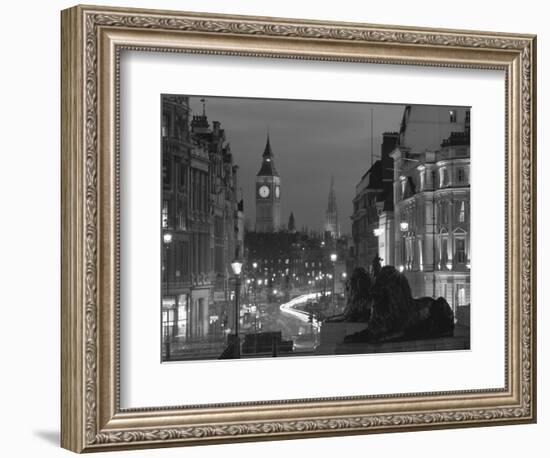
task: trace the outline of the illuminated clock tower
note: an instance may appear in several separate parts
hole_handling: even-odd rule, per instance
[[[262,157],[262,164],[256,178],[256,232],[278,232],[280,229],[280,177],[275,168],[272,151],[268,134],[265,148]]]

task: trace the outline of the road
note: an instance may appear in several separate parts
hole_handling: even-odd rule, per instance
[[[266,332],[272,331],[276,332],[281,331],[284,340],[293,340],[295,343],[295,349],[299,351],[313,351],[316,341],[312,333],[317,334],[319,330],[320,325],[315,319],[312,325],[309,321],[309,314],[297,308],[298,306],[305,305],[309,299],[313,299],[319,296],[321,292],[316,292],[300,295],[287,302],[276,301],[262,305],[263,310],[261,317],[261,331]]]

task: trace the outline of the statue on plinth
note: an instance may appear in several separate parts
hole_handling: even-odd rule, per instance
[[[451,337],[454,332],[454,315],[452,309],[444,298],[440,297],[436,299],[429,297],[413,298],[407,278],[392,266],[384,266],[378,272],[366,297],[371,305],[368,326],[362,331],[346,336],[343,342],[360,342],[375,343],[444,337]]]
[[[429,297],[413,298],[409,283],[405,275],[397,270],[394,266],[381,266],[382,259],[376,256],[373,260],[370,273],[361,267],[355,268],[346,284],[347,305],[343,313],[326,319],[326,323],[354,322],[367,324],[365,330],[346,336],[343,342],[359,342],[376,343],[445,337],[454,336],[454,313],[446,300],[442,296],[436,299]]]
[[[358,267],[353,270],[352,274],[345,284],[347,301],[346,306],[342,314],[337,315],[327,318],[325,322],[368,322],[371,316],[372,298],[370,292],[372,285],[372,279],[369,273],[363,267]]]

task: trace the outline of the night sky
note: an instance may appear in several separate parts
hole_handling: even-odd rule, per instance
[[[373,115],[373,131],[374,161],[379,157],[383,131],[398,131],[404,106],[341,102],[301,101],[273,99],[206,97],[206,112],[209,122],[220,121],[234,156],[234,161],[239,167],[239,183],[242,190],[246,218],[253,229],[255,220],[255,178],[260,166],[268,129],[276,168],[281,178],[281,222],[286,226],[291,210],[294,214],[297,228],[307,227],[312,230],[322,231],[327,205],[331,174],[334,178],[340,225],[343,233],[351,233],[352,200],[355,194],[355,187],[364,173],[371,166],[371,108]],[[202,114],[201,96],[192,96],[189,100],[193,114]]]

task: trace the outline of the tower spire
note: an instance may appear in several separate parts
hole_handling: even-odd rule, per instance
[[[264,148],[263,157],[266,158],[273,158],[273,153],[271,148],[270,141],[269,131],[268,130],[267,135],[265,149]]]
[[[328,204],[326,212],[325,224],[324,228],[325,234],[329,234],[330,237],[334,238],[338,238],[340,235],[337,206],[336,199],[336,195],[334,187],[334,177],[335,176],[331,175],[330,187],[328,197]]]

